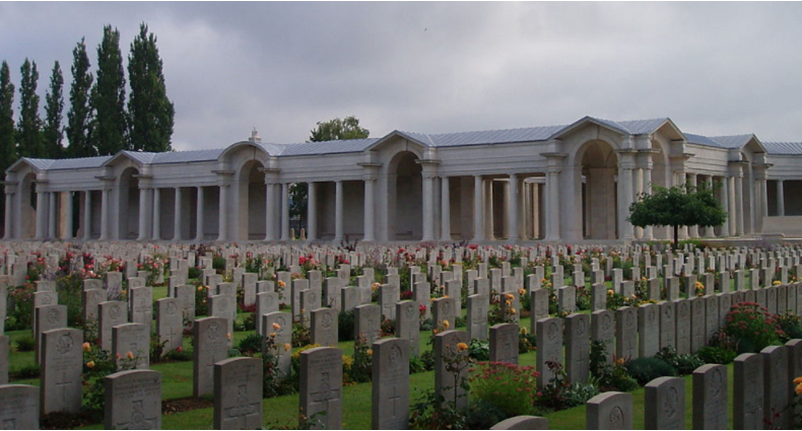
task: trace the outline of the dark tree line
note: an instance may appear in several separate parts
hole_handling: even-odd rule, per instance
[[[20,68],[18,116],[15,121],[14,104],[15,88],[8,63],[4,60],[0,66],[0,168],[4,171],[20,157],[43,158],[85,157],[110,155],[124,149],[153,152],[171,151],[171,140],[174,124],[174,106],[167,96],[162,62],[156,44],[157,40],[144,22],[130,46],[126,79],[119,31],[109,25],[104,27],[102,40],[97,49],[97,65],[94,75],[84,39],[78,42],[73,51],[72,80],[70,85],[67,118],[64,122],[64,78],[59,61],[54,62],[44,100],[43,119],[40,110],[40,97],[37,91],[39,74],[36,62],[26,59]],[[126,102],[126,90],[130,91],[130,96]]]

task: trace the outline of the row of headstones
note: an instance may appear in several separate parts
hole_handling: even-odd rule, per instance
[[[736,292],[664,302],[657,304],[644,304],[637,307],[621,307],[614,312],[609,310],[594,311],[591,315],[572,313],[565,318],[551,317],[533,320],[532,333],[537,334],[537,369],[544,377],[540,382],[547,382],[553,375],[546,365],[547,360],[565,363],[568,376],[572,381],[585,382],[589,374],[590,348],[591,341],[603,342],[606,348],[608,362],[612,362],[612,354],[619,358],[651,357],[664,347],[673,346],[679,354],[695,353],[708,342],[718,330],[726,326],[726,318],[733,304],[747,302],[756,303],[766,308],[772,313],[789,309],[795,315],[802,307],[802,283],[788,286],[776,286],[755,291]]]

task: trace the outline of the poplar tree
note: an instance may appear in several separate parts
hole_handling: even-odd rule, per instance
[[[35,158],[40,158],[45,156],[43,147],[42,126],[42,122],[39,113],[39,97],[36,92],[38,80],[38,74],[37,67],[35,62],[30,62],[27,57],[21,68],[20,103],[20,117],[17,131],[18,153],[21,156]]]
[[[13,114],[13,103],[15,87],[11,81],[9,65],[4,60],[0,67],[0,166],[3,172],[17,159],[17,154],[15,146],[15,132]]]
[[[63,77],[59,62],[56,61],[53,68],[50,81],[50,87],[46,97],[46,121],[44,131],[44,148],[46,157],[51,158],[62,158],[64,155],[64,149],[61,144],[63,137],[63,131],[62,127],[64,99],[63,101]]]
[[[133,40],[130,49],[128,69],[131,91],[128,103],[130,147],[135,150],[154,152],[171,151],[171,139],[174,123],[174,106],[167,96],[162,64],[156,44],[157,39],[151,32],[149,35],[147,24],[141,23],[140,32]]]
[[[97,50],[98,56],[98,62],[97,79],[93,88],[91,98],[91,104],[95,112],[94,122],[91,137],[94,146],[98,151],[98,155],[109,155],[128,148],[126,135],[127,125],[125,107],[125,80],[121,54],[119,46],[120,36],[119,31],[108,25],[104,27],[104,36]]]
[[[91,128],[93,117],[90,102],[90,96],[93,83],[93,77],[89,70],[91,66],[83,37],[73,50],[73,63],[71,67],[72,79],[70,91],[70,108],[67,114],[67,121],[66,134],[69,142],[67,153],[69,157],[88,157],[97,155],[97,149],[92,145],[91,136]]]

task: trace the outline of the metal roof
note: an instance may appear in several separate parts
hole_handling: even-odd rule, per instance
[[[110,156],[101,156],[97,157],[92,157],[65,159],[43,159],[23,157],[23,159],[32,165],[37,169],[42,170],[78,169],[87,168],[96,168],[101,166],[106,161],[112,157]]]
[[[157,153],[151,162],[154,164],[185,163],[193,162],[212,161],[217,160],[219,156],[225,149],[211,149],[209,150],[199,150],[181,151]]]
[[[329,154],[357,152],[361,152],[380,139],[378,138],[367,138],[365,139],[344,140],[336,141],[310,142],[286,145],[280,156],[299,156],[306,155]]]
[[[769,154],[788,155],[802,155],[802,142],[762,142],[763,146]]]
[[[694,144],[710,146],[724,148],[721,144],[710,138],[705,136],[688,133],[684,133],[686,138],[687,142]]]
[[[746,135],[741,135],[723,136],[711,137],[711,139],[720,144],[721,147],[731,149],[735,149],[740,148],[747,144],[750,140],[754,138],[754,135],[750,134]]]

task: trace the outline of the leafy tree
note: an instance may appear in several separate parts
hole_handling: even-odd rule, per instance
[[[715,197],[712,190],[705,187],[696,188],[686,185],[668,188],[654,186],[651,195],[641,194],[640,198],[630,206],[630,215],[627,220],[637,227],[658,226],[672,226],[673,230],[674,248],[678,246],[678,228],[682,226],[692,226],[696,225],[705,227],[718,226],[726,220],[727,214]]]
[[[310,131],[310,137],[307,142],[319,142],[339,140],[363,139],[369,137],[369,130],[364,128],[360,127],[358,119],[354,116],[349,116],[342,119],[336,118],[326,122],[317,122],[317,127]],[[291,203],[290,208],[290,217],[300,217],[302,227],[306,225],[308,188],[306,183],[296,183],[291,186],[289,191]]]
[[[93,83],[93,77],[89,70],[90,64],[83,37],[73,51],[73,63],[71,69],[73,79],[70,91],[70,109],[67,115],[68,121],[66,132],[69,142],[67,153],[70,157],[88,157],[97,155],[97,149],[92,145],[91,136],[91,125],[93,121],[92,110],[90,104],[90,96]]]
[[[162,64],[156,44],[156,38],[152,33],[148,34],[148,26],[142,22],[139,35],[134,38],[130,48],[128,68],[131,92],[128,104],[128,110],[130,117],[129,131],[131,149],[152,152],[171,151],[171,139],[174,123],[174,106],[167,96],[164,76],[162,70]]]
[[[39,97],[36,92],[39,74],[35,62],[30,62],[27,57],[21,68],[20,103],[20,117],[17,130],[18,152],[20,156],[35,158],[45,157],[44,150],[42,132],[42,123],[39,113]]]
[[[46,121],[44,129],[44,149],[47,158],[63,158],[64,149],[61,144],[63,137],[62,121],[63,117],[62,113],[64,104],[63,97],[63,77],[59,62],[56,61],[53,68],[50,83],[50,88],[46,96]]]
[[[97,150],[99,155],[109,155],[128,148],[126,135],[127,129],[127,119],[125,109],[125,80],[121,54],[119,46],[120,36],[119,31],[108,25],[104,27],[104,36],[97,50],[98,58],[97,80],[92,90],[91,104],[95,112],[94,123],[91,136],[93,145]]]

